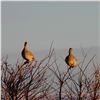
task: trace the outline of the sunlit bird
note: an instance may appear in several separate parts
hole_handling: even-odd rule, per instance
[[[73,68],[77,66],[77,60],[75,56],[73,55],[72,50],[74,49],[70,48],[69,49],[69,54],[65,59],[66,64],[70,67],[68,68]]]
[[[28,63],[32,61],[35,61],[35,57],[32,52],[28,49],[27,42],[25,42],[24,45],[24,47],[22,51],[22,57],[27,61],[24,63]]]

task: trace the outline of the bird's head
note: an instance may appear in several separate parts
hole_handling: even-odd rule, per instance
[[[72,48],[69,48],[69,52],[71,55],[72,51]]]
[[[27,44],[27,42],[24,42],[24,48]]]

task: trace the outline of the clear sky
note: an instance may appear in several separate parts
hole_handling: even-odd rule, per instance
[[[23,1],[23,2],[18,1],[16,2],[8,2],[4,2],[3,0],[2,5],[2,9],[1,7],[2,12],[1,17],[2,15],[2,53],[4,53],[19,52],[23,47],[24,41],[30,42],[29,43],[30,47],[33,51],[37,51],[44,50],[49,48],[52,41],[53,39],[54,41],[54,47],[60,49],[66,48],[67,49],[70,47],[77,48],[81,46],[83,47],[98,46],[99,44],[99,26],[100,18],[99,20],[100,14],[100,10],[99,5],[100,3],[96,2],[67,2],[69,1],[63,2],[33,2],[35,1],[27,2]]]

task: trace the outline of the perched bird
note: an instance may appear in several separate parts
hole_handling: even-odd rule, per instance
[[[27,42],[25,42],[24,45],[24,47],[21,54],[22,54],[22,57],[27,61],[24,63],[28,63],[32,61],[35,61],[35,58],[32,52],[28,49],[27,44]]]
[[[72,52],[72,48],[69,48],[69,54],[65,59],[66,64],[70,67],[68,68],[72,68],[76,67],[77,63],[77,59],[76,58],[73,54]]]

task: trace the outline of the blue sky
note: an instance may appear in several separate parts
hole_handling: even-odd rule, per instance
[[[16,2],[10,1],[12,2],[3,1],[1,6],[2,14],[1,13],[2,21],[2,52],[7,54],[15,52],[19,52],[21,51],[23,47],[24,41],[28,41],[30,48],[34,51],[39,51],[44,50],[49,48],[52,41],[54,40],[54,47],[58,49],[68,49],[69,47],[78,48],[81,46],[84,47],[99,46],[99,28],[100,18],[99,20],[100,14],[100,10],[99,5],[100,3],[96,2],[48,2],[33,2],[35,1],[28,2],[22,1],[24,2]]]

